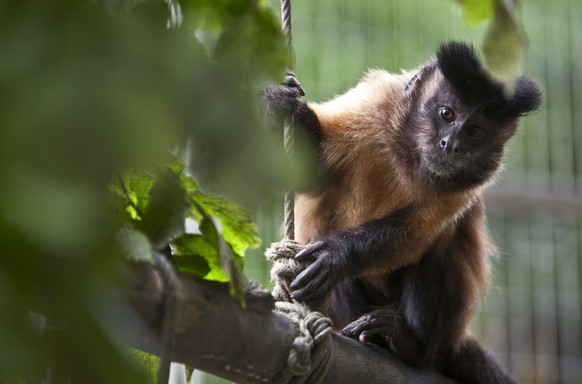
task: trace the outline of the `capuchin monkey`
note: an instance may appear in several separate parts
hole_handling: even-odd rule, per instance
[[[291,72],[283,85],[268,87],[263,96],[268,124],[280,126],[283,119],[293,117],[297,129],[312,138],[323,176],[322,184],[314,190],[297,196],[295,210],[296,240],[306,246],[295,258],[312,262],[291,284],[293,298],[312,306],[330,305],[327,313],[344,336],[383,346],[411,365],[439,372],[462,383],[517,383],[467,331],[475,306],[490,281],[490,256],[494,250],[486,227],[482,194],[500,169],[506,143],[516,132],[520,117],[538,108],[542,101],[542,92],[530,78],[520,77],[511,91],[488,75],[474,49],[465,43],[449,42],[439,48],[435,59],[414,71],[392,74],[382,70],[371,70],[353,89],[327,102],[319,104],[305,102],[303,90]]]

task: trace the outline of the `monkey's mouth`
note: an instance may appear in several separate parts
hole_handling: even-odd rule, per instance
[[[445,154],[440,154],[426,159],[426,168],[435,176],[442,178],[451,178],[460,173],[464,169],[465,161],[458,156],[448,156]]]

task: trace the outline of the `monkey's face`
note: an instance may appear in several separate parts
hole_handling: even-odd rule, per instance
[[[517,125],[517,118],[501,120],[488,116],[487,111],[478,106],[465,104],[446,83],[442,83],[437,93],[423,103],[422,107],[417,110],[416,122],[415,127],[411,127],[414,132],[413,136],[419,157],[421,171],[434,180],[441,180],[451,184],[462,186],[470,186],[478,183],[482,183],[492,176],[499,167],[507,140],[515,133]]]
[[[541,102],[541,91],[533,81],[526,77],[520,77],[516,83],[512,97],[507,97],[503,84],[491,78],[485,70],[473,48],[463,43],[451,42],[440,47],[435,61],[428,64],[411,80],[406,90],[411,103],[410,111],[405,129],[418,154],[420,172],[429,176],[431,181],[442,181],[452,187],[469,187],[487,182],[499,167],[507,141],[515,134],[519,118],[528,112],[537,109]]]

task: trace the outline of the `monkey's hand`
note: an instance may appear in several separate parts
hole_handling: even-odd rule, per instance
[[[349,268],[347,264],[347,256],[348,252],[345,242],[330,237],[324,238],[306,247],[295,256],[296,260],[313,260],[309,266],[295,278],[290,287],[292,291],[292,297],[307,304],[312,307],[317,307],[328,299],[332,291],[339,281],[343,280],[347,275]]]
[[[363,343],[371,343],[388,349],[402,360],[407,363],[414,366],[421,366],[423,361],[424,353],[424,348],[414,333],[409,327],[404,317],[396,310],[390,307],[383,307],[362,316],[358,319],[349,324],[342,330],[341,334],[348,337],[358,340]]]
[[[282,119],[290,116],[297,112],[304,103],[302,98],[306,94],[292,71],[288,71],[282,84],[278,85],[274,85],[266,88],[263,93],[263,101],[265,112],[265,116],[269,125],[276,124],[280,126]]]
[[[348,337],[358,340],[363,343],[385,344],[390,341],[391,337],[396,334],[401,326],[403,321],[397,312],[388,308],[381,308],[364,315],[349,324],[342,330],[341,334]]]

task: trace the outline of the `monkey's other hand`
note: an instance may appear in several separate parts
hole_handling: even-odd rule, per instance
[[[291,284],[292,297],[309,305],[309,306],[316,307],[327,300],[338,282],[344,278],[348,267],[346,263],[347,250],[341,241],[337,241],[327,238],[318,241],[306,247],[295,256],[295,260],[306,260],[313,259],[312,264],[299,274]]]
[[[391,350],[394,354],[407,363],[413,366],[421,367],[424,355],[424,348],[408,325],[405,319],[398,311],[391,307],[382,307],[362,316],[348,325],[342,330],[341,334],[348,337],[358,340],[363,343],[372,343],[384,348]]]
[[[358,340],[363,343],[371,343],[378,344],[385,347],[393,334],[398,331],[401,320],[399,315],[394,311],[388,308],[381,308],[364,315],[349,324],[342,330],[341,334],[348,337]]]
[[[281,122],[279,120],[291,115],[298,110],[303,102],[301,97],[305,96],[305,92],[292,71],[288,71],[282,84],[278,85],[274,85],[266,88],[263,93],[263,101],[266,117],[269,124],[277,124]]]

